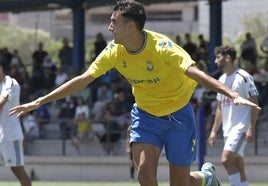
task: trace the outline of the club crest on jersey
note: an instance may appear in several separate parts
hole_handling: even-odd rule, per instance
[[[151,61],[147,61],[147,69],[148,71],[152,71],[154,68],[154,67]]]
[[[123,68],[127,68],[127,66],[126,61],[122,61],[122,66]]]

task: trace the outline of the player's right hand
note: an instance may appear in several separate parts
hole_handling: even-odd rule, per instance
[[[209,144],[211,147],[215,146],[217,134],[213,132],[212,131],[208,139]]]

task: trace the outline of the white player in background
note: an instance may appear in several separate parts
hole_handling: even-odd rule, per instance
[[[245,172],[244,153],[245,147],[247,142],[253,142],[255,135],[255,127],[258,115],[258,111],[257,110],[245,105],[235,105],[231,99],[224,95],[218,93],[217,96],[218,104],[214,123],[209,138],[209,144],[214,147],[217,136],[217,133],[221,125],[223,130],[224,142],[225,142],[221,160],[227,172],[229,180],[231,186],[249,186]],[[243,97],[258,105],[258,92],[254,84],[252,76],[245,71],[235,66],[234,61],[236,57],[236,51],[233,47],[227,46],[220,46],[215,49],[216,58],[215,62],[217,65],[224,73],[218,80],[223,83],[228,87],[234,91],[237,92]]]
[[[25,171],[24,166],[23,141],[23,134],[21,126],[19,119],[14,116],[9,116],[9,111],[12,107],[20,105],[20,87],[16,80],[5,74],[3,70],[3,65],[0,60],[0,164],[9,167],[13,173],[17,178],[22,186],[31,186],[31,180]]]

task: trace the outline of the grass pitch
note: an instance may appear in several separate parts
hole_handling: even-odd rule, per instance
[[[39,181],[35,181],[31,184],[34,186],[78,186],[76,185],[83,186],[139,186],[138,182],[132,181],[134,182],[55,182]],[[0,184],[0,186],[19,186],[21,185],[17,182],[13,181],[1,181]],[[266,186],[268,185],[268,181],[267,183],[250,183],[251,186]],[[159,183],[159,186],[169,186],[169,183]],[[222,186],[228,186],[228,184],[227,183],[223,183]]]

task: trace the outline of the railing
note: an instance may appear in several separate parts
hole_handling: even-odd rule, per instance
[[[250,151],[252,155],[268,155],[268,151],[263,152],[265,147],[267,149],[268,144],[265,145],[265,141],[268,140],[268,139],[263,139],[263,133],[267,132],[268,134],[268,126],[264,128],[260,120],[256,127],[256,139],[254,143],[249,145]],[[120,140],[124,139],[125,141],[126,137],[126,130],[114,130],[109,127],[110,123],[104,120],[105,121],[95,121],[91,122],[94,134],[97,135],[97,134],[102,135],[105,133],[107,134],[106,140],[108,141],[104,142],[109,145],[109,144],[114,143],[109,140],[112,134],[118,134],[119,131],[120,133]],[[201,146],[199,150],[201,150],[201,154],[198,154],[199,158],[202,162],[202,153],[204,153],[207,155],[211,155],[206,153],[208,147],[207,144],[207,134],[211,131],[206,131],[204,126],[206,126],[206,123],[203,123],[202,126],[203,132],[199,134],[199,141],[202,139],[204,143]],[[67,148],[68,148],[67,144],[71,144],[66,142],[70,139],[66,137],[70,135],[70,131],[67,131],[68,132],[63,132],[61,138],[61,155],[64,156],[68,155],[66,152]],[[69,122],[72,120],[68,119],[56,119],[54,120],[50,120],[48,125],[55,125],[59,126],[59,123],[65,121],[65,122]],[[199,121],[197,122],[205,122],[205,116],[199,115]],[[98,139],[98,143],[100,146],[100,148],[103,148],[101,143],[100,143],[98,138],[95,138],[95,140]],[[67,125],[63,125],[62,131],[66,131],[66,126]],[[261,138],[259,134],[261,131],[262,133]],[[58,132],[62,132],[59,129]],[[121,148],[125,148],[125,145]],[[48,139],[50,138],[46,138],[43,140]]]
[[[128,132],[124,129],[121,129],[119,124],[115,123],[117,122],[103,120],[93,121],[89,120],[88,122],[90,126],[92,129],[92,134],[93,134],[95,138],[97,138],[100,144],[100,145],[105,144],[109,146],[116,143],[121,139],[126,139],[126,132]],[[73,136],[76,131],[74,122],[72,119],[55,119],[53,120],[46,120],[49,124],[45,124],[48,125],[57,125],[55,124],[56,122],[59,127],[59,132],[61,133],[60,138],[62,141],[62,155],[65,156],[66,154],[66,150],[67,146],[66,145],[67,140],[72,139]],[[50,139],[45,137],[44,137],[44,139]]]

